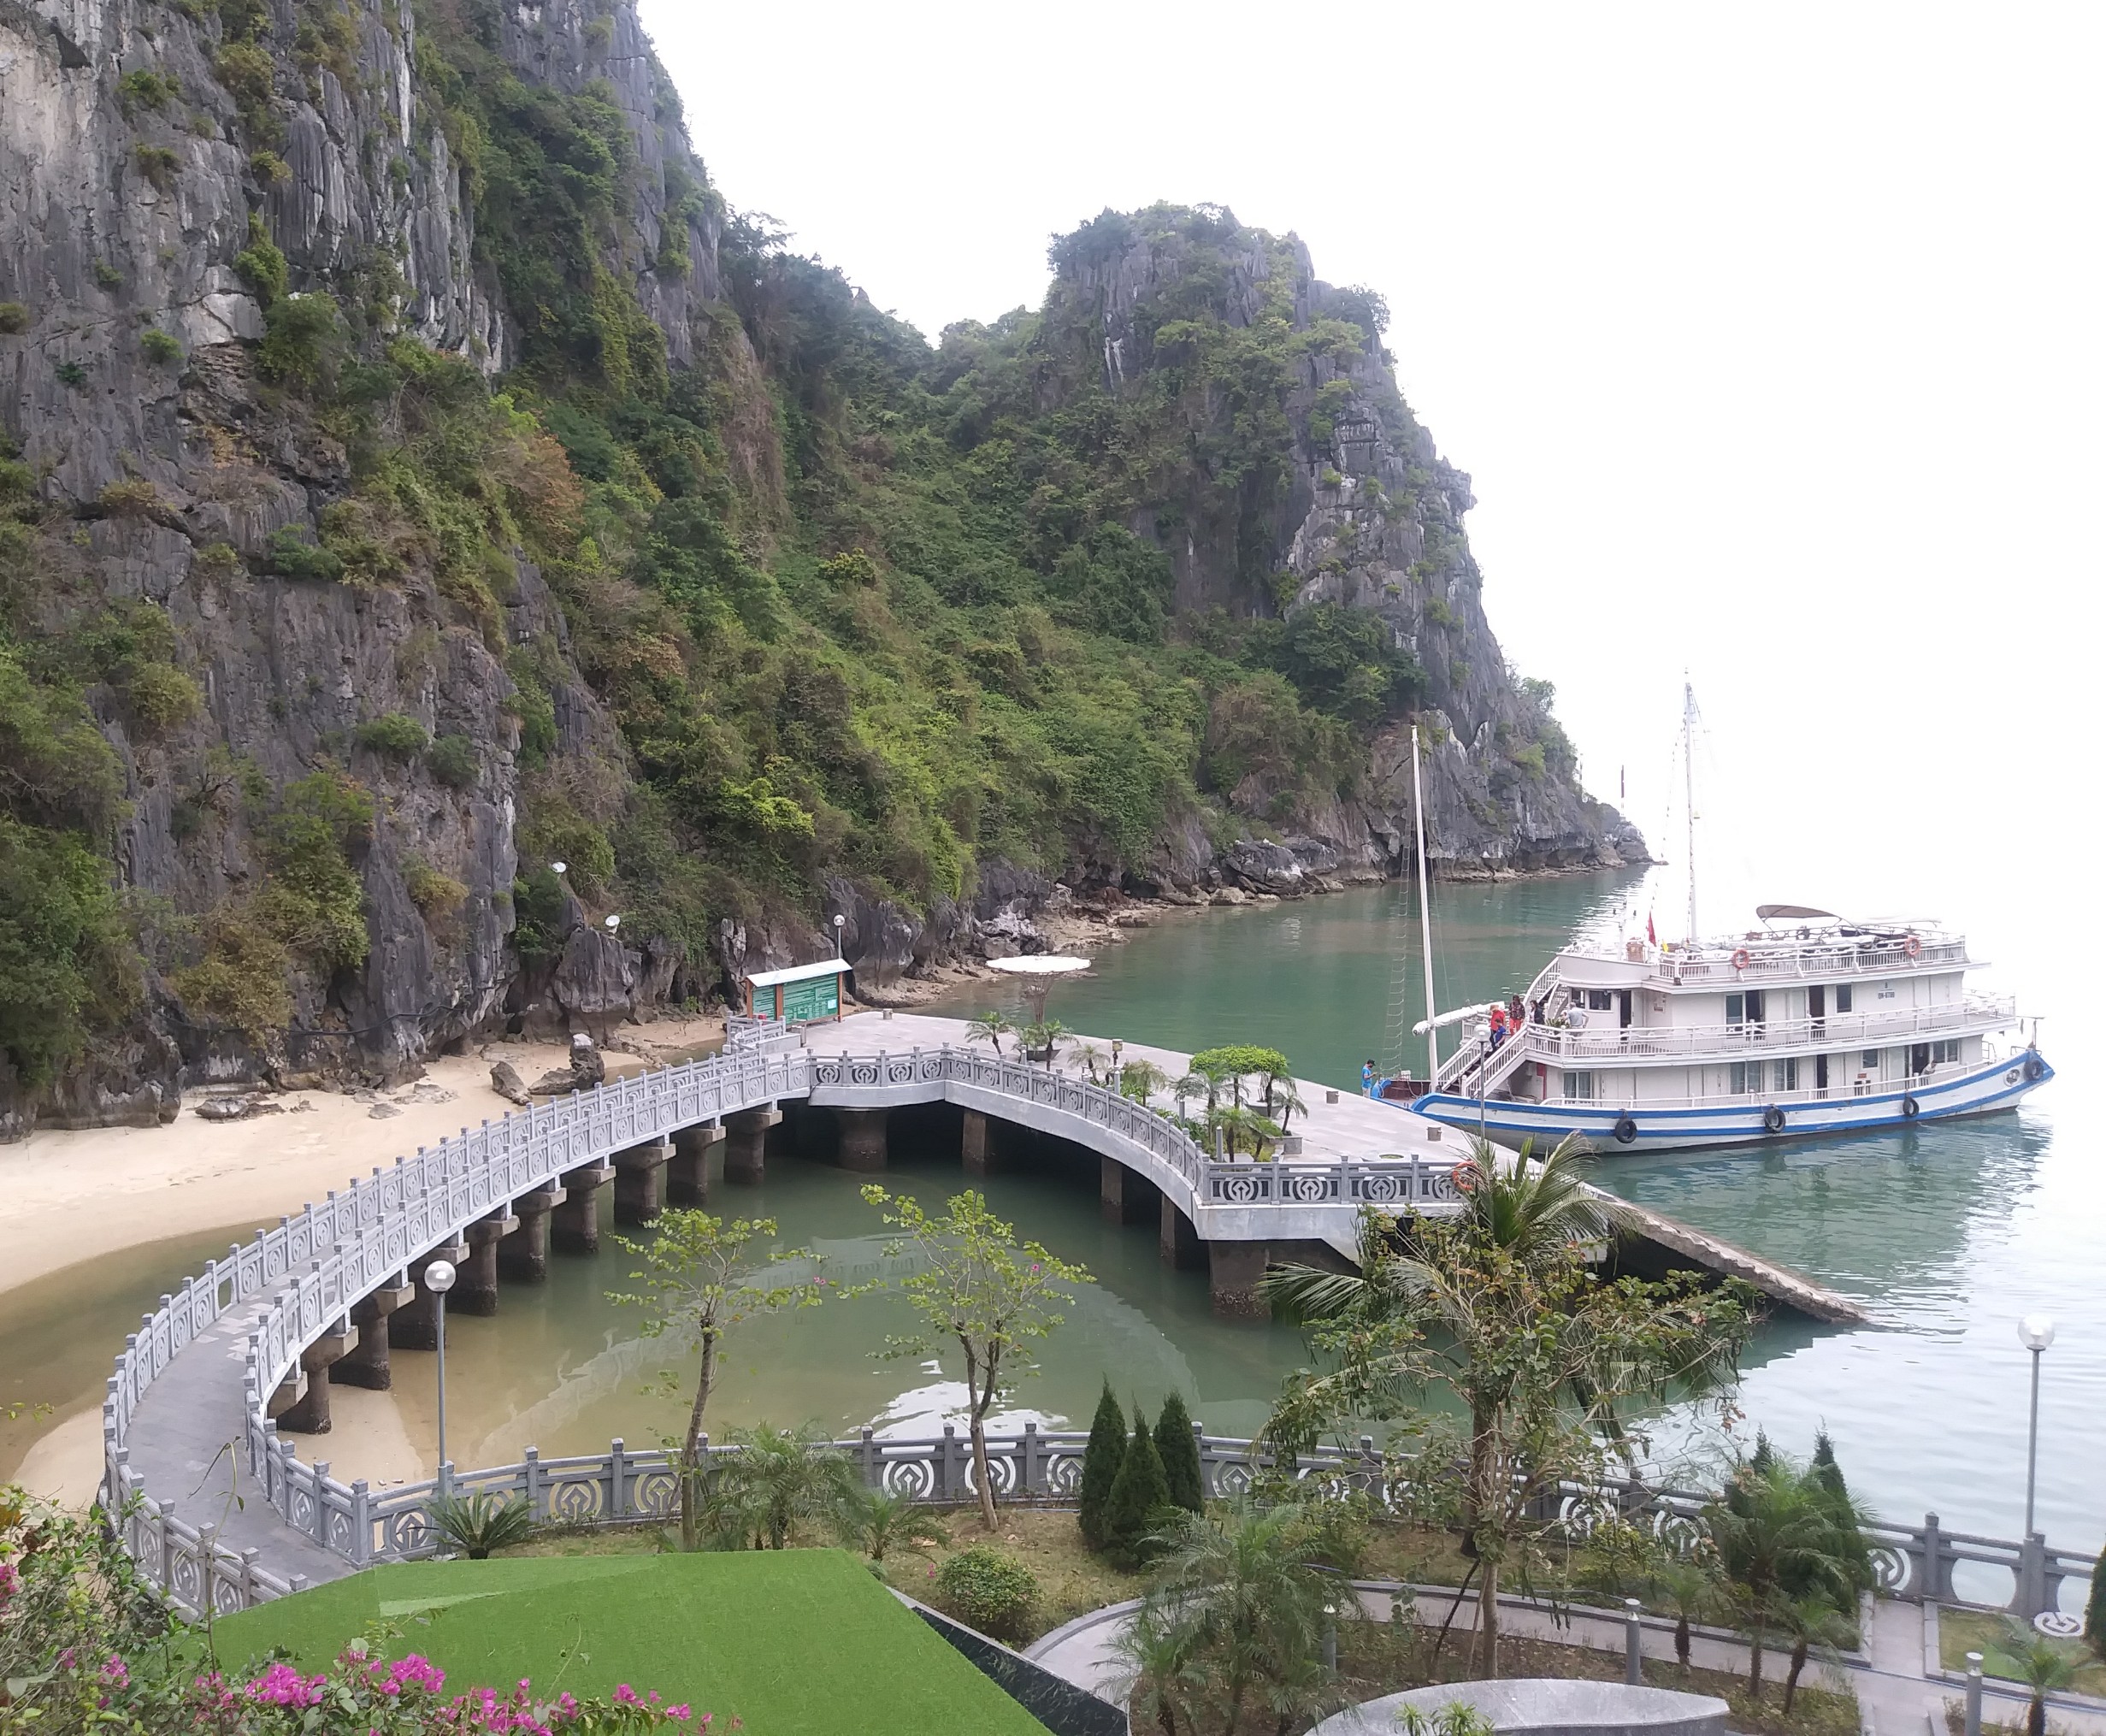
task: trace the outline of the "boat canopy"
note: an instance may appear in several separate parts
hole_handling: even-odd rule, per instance
[[[1761,920],[1823,918],[1842,920],[1835,912],[1804,906],[1786,904],[1766,904],[1756,906],[1756,915]]]

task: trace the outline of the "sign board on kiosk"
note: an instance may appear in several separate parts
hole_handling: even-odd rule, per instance
[[[841,1017],[841,977],[850,969],[845,960],[837,957],[816,963],[755,973],[745,978],[746,1011],[752,1015],[795,1024]]]

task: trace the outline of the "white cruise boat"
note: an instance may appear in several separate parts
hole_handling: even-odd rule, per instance
[[[1558,954],[1527,990],[1520,1018],[1495,1046],[1489,1007],[1438,1021],[1460,1024],[1463,1040],[1412,1109],[1511,1147],[1533,1137],[1541,1147],[1577,1132],[1605,1151],[1691,1148],[1850,1132],[2003,1111],[2054,1076],[2035,1045],[1998,1042],[2018,1022],[2014,1001],[1967,991],[1967,942],[1929,922],[1856,923],[1796,906],[1762,906],[1760,930],[1692,944],[1631,941],[1573,944]]]

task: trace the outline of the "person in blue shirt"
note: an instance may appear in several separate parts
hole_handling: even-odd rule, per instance
[[[1362,1072],[1363,1095],[1372,1098],[1377,1095],[1377,1076],[1374,1064],[1371,1057],[1364,1062]]]

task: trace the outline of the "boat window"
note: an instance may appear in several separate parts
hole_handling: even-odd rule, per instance
[[[1928,1071],[1931,1063],[1930,1060],[1931,1048],[1930,1044],[1916,1044],[1911,1046],[1908,1052],[1908,1071],[1913,1075],[1920,1075]]]
[[[1566,1096],[1569,1100],[1591,1101],[1595,1095],[1593,1073],[1590,1071],[1568,1071],[1564,1073]]]
[[[1744,996],[1746,1021],[1750,1024],[1762,1024],[1766,1017],[1764,991],[1746,991]]]
[[[1877,1070],[1880,1065],[1881,1050],[1874,1049],[1867,1049],[1862,1055],[1862,1066],[1867,1070]]]
[[[1608,1011],[1613,1005],[1611,991],[1604,989],[1590,989],[1586,992],[1587,1007],[1592,1011]]]
[[[1836,1013],[1839,1014],[1849,1013],[1852,1010],[1852,984],[1836,984],[1834,990]]]
[[[1729,993],[1726,997],[1726,1021],[1730,1025],[1738,1025],[1744,1022],[1744,995],[1739,993]]]
[[[1961,1060],[1960,1039],[1938,1040],[1932,1044],[1932,1063],[1957,1063]]]
[[[1759,1089],[1762,1073],[1762,1064],[1759,1062],[1751,1063],[1736,1062],[1729,1066],[1729,1092],[1734,1095],[1746,1095]]]
[[[1773,1089],[1780,1092],[1796,1091],[1798,1088],[1798,1064],[1796,1057],[1777,1060],[1773,1065]]]

